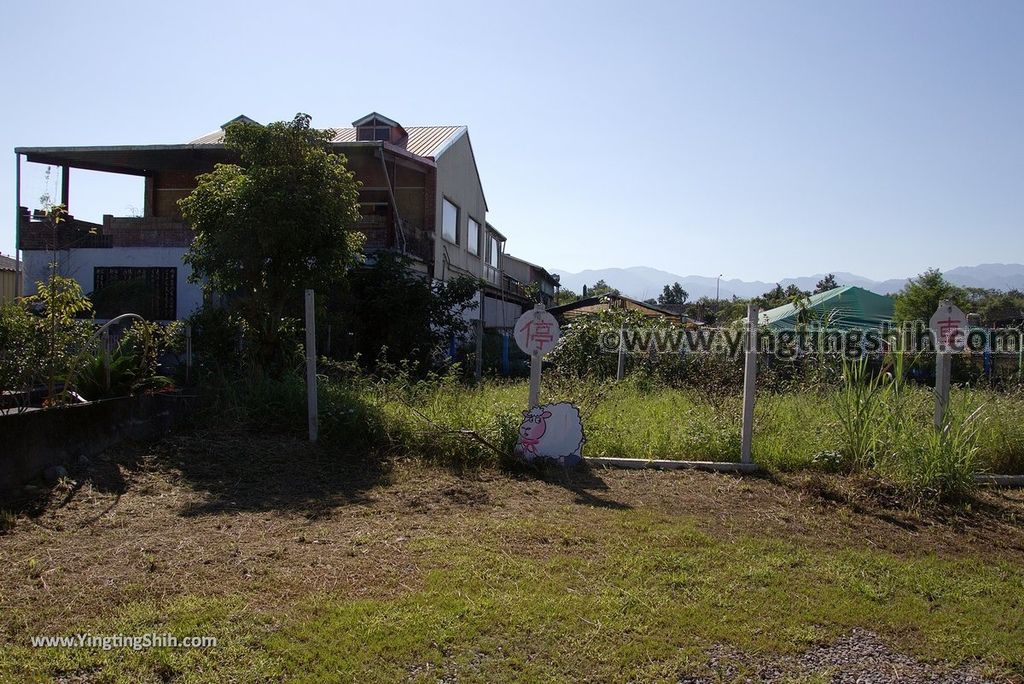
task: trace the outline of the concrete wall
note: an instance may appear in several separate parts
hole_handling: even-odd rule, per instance
[[[17,281],[18,273],[13,270],[0,269],[0,305],[14,300],[17,289]]]
[[[477,172],[468,135],[464,133],[437,161],[437,185],[434,222],[435,230],[435,262],[434,277],[446,281],[459,274],[467,274],[476,277],[484,277],[484,258],[486,253],[483,235],[481,237],[479,255],[472,255],[466,250],[468,218],[473,218],[481,225],[483,234],[486,220],[486,207],[483,191]],[[458,225],[459,244],[452,243],[442,238],[442,227],[443,199],[447,199],[459,208]]]
[[[41,477],[48,467],[60,465],[73,465],[80,456],[92,457],[125,439],[152,439],[166,433],[175,422],[188,415],[191,398],[170,394],[159,394],[150,396],[126,397],[20,413],[0,414],[0,432],[5,440],[0,456],[0,501],[16,489]]]
[[[134,247],[130,248],[79,248],[57,252],[61,274],[76,279],[85,293],[91,293],[94,285],[94,267],[177,267],[177,283],[176,294],[178,319],[186,317],[202,306],[202,292],[200,286],[187,281],[192,269],[181,260],[187,249],[183,247]],[[52,253],[47,251],[29,250],[23,252],[26,295],[36,293],[36,281],[45,281],[48,276]]]
[[[488,296],[485,297],[484,316],[484,324],[486,329],[506,329],[511,330],[517,320],[523,311],[523,305],[514,302],[504,301]]]

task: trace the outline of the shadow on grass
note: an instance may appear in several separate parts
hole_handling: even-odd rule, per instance
[[[607,494],[610,490],[609,486],[591,466],[584,463],[571,468],[566,468],[550,465],[533,471],[540,480],[548,484],[561,487],[574,494],[577,504],[617,510],[630,510],[632,506],[622,502],[614,500],[599,494]]]
[[[335,507],[371,501],[365,492],[387,481],[389,468],[373,459],[345,453],[329,446],[312,444],[294,435],[260,435],[240,430],[233,432],[200,432],[169,439],[159,445],[161,466],[176,469],[192,488],[209,494],[206,500],[198,503],[190,502],[181,505],[181,515],[197,516],[247,511],[296,511],[311,519],[326,517]]]

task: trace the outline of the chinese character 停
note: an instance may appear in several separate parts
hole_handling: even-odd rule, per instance
[[[551,328],[551,324],[542,320],[528,320],[520,330],[525,330],[527,345],[533,348],[542,348],[545,344],[553,341],[554,337]]]

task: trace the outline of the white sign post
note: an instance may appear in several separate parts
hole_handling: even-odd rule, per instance
[[[752,444],[757,364],[758,338],[758,306],[748,303],[747,325],[748,329],[745,357],[741,441],[741,463],[750,464],[752,460]]]
[[[560,334],[558,323],[553,316],[545,311],[543,304],[537,303],[533,309],[522,314],[515,324],[514,334],[515,340],[520,349],[531,356],[530,367],[529,408],[539,405],[539,394],[541,375],[542,358],[547,353],[557,344]]]
[[[318,415],[316,365],[315,309],[314,294],[313,289],[306,289],[305,294],[305,341],[308,426],[309,441],[314,442],[318,441]]]
[[[934,336],[936,348],[936,367],[934,424],[937,429],[941,429],[949,399],[950,390],[952,353],[962,351],[965,347],[968,324],[967,317],[958,307],[948,300],[942,300],[930,320],[930,328]]]

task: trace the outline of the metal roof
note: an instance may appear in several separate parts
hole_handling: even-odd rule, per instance
[[[405,128],[408,134],[408,140],[406,146],[408,152],[421,157],[437,158],[443,153],[467,131],[466,126],[414,126]],[[331,142],[340,143],[349,143],[356,142],[356,129],[352,127],[333,128],[335,135]],[[221,144],[224,137],[224,131],[219,129],[194,140],[189,143],[195,145]]]
[[[15,259],[6,255],[0,254],[0,270],[5,270],[14,271],[17,263]]]

